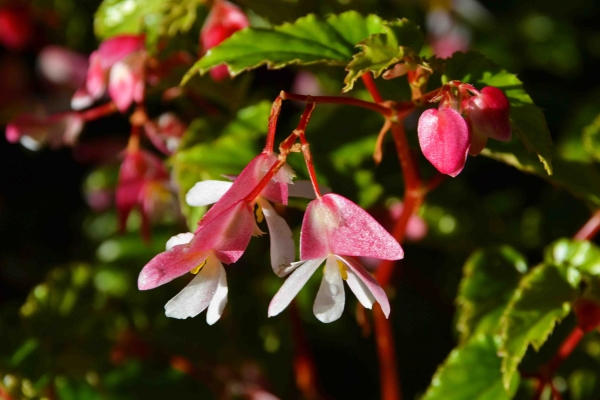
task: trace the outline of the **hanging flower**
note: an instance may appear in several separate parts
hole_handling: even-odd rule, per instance
[[[389,301],[384,291],[370,274],[353,258],[359,256],[395,260],[403,258],[403,250],[394,238],[367,213],[355,204],[344,197],[334,194],[328,194],[309,203],[302,225],[300,257],[301,261],[290,264],[288,272],[293,271],[272,300],[268,310],[268,316],[275,316],[285,309],[316,270],[325,262],[324,275],[313,308],[314,315],[321,321],[327,323],[337,320],[343,312],[345,301],[343,281],[345,281],[363,306],[370,309],[375,302],[379,303],[387,318],[390,311]]]
[[[64,112],[45,117],[41,117],[29,114],[24,114],[20,115],[8,124],[6,128],[6,137],[9,142],[14,143],[19,142],[25,147],[31,150],[38,150],[47,144],[53,149],[59,148],[63,146],[73,146],[77,141],[84,125],[84,120],[78,113],[72,112]]]

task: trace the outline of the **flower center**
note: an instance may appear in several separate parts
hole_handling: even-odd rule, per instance
[[[205,260],[199,265],[190,271],[190,273],[194,274],[198,274],[198,273],[205,265],[207,261]]]
[[[337,260],[338,267],[342,278],[343,280],[347,280],[348,278],[347,270],[347,266],[339,260]]]

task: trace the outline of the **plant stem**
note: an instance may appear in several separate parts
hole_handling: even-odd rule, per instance
[[[574,239],[581,240],[588,240],[594,237],[600,230],[600,210],[597,210],[582,228],[574,235]]]
[[[294,360],[293,365],[296,378],[296,385],[302,393],[304,398],[309,399],[315,399],[320,398],[318,386],[318,376],[316,366],[311,352],[309,343],[306,337],[295,299],[293,300],[289,307],[294,339]]]
[[[85,111],[79,112],[79,116],[86,121],[94,120],[102,117],[117,112],[117,107],[113,101],[107,103],[91,109]]]
[[[375,335],[380,368],[380,388],[381,392],[380,397],[383,400],[399,400],[402,398],[401,394],[400,381],[397,375],[398,367],[397,369],[396,352],[394,338],[390,322],[385,316],[379,305],[375,304],[373,308],[373,315],[375,331]]]
[[[274,142],[276,127],[278,119],[281,109],[282,100],[280,96],[277,96],[272,105],[268,121],[268,130],[266,144],[263,151],[269,154],[273,152]]]
[[[284,91],[281,91],[280,96],[283,100],[311,101],[315,103],[330,104],[344,104],[368,109],[379,113],[387,117],[391,117],[394,115],[394,111],[389,107],[349,97],[333,96],[311,96],[288,93]]]
[[[361,76],[362,79],[364,84],[376,103],[383,103],[383,99],[378,90],[374,81],[373,77],[371,73],[367,72]]]

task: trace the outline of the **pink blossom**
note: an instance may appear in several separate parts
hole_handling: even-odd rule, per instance
[[[38,56],[37,65],[42,75],[50,82],[56,85],[63,85],[74,88],[77,88],[85,82],[88,66],[88,60],[82,55],[72,51],[64,47],[55,45],[49,45],[44,48]]]
[[[472,135],[472,141],[470,154],[475,155],[479,154],[486,144],[488,138],[506,142],[511,140],[510,115],[510,105],[504,93],[498,88],[491,86],[487,86],[482,89],[480,93],[470,98],[465,107],[466,115],[466,120]]]
[[[145,35],[120,35],[103,41],[98,49],[90,55],[89,64],[85,85],[78,90],[72,100],[71,104],[74,109],[79,109],[87,107],[103,96],[108,88],[111,97],[121,111],[126,110],[133,101],[141,101],[144,93],[144,66],[146,59],[146,53],[144,49]]]
[[[424,155],[433,165],[440,172],[454,177],[458,175],[462,170],[466,161],[470,144],[471,136],[467,124],[459,112],[451,108],[442,108],[440,109],[431,109],[427,110],[420,116],[418,124],[418,135],[420,146]]]
[[[47,144],[54,149],[64,146],[72,146],[76,143],[84,125],[84,120],[76,112],[67,112],[52,115],[48,117],[41,117],[29,114],[24,114],[20,115],[9,123],[6,128],[6,137],[8,141],[13,143],[20,142],[22,145],[31,150],[38,150],[43,146]]]
[[[152,154],[142,150],[127,152],[120,168],[116,196],[116,204],[118,213],[120,230],[124,230],[130,213],[136,207],[140,207],[142,220],[142,233],[147,240],[149,236],[149,220],[152,215],[160,212],[164,204],[170,202],[171,196],[168,173],[161,160]]]
[[[162,152],[168,155],[172,154],[178,147],[181,139],[186,129],[186,124],[185,126],[173,112],[167,112],[162,114],[155,120],[147,122],[144,126],[145,133],[154,146]]]
[[[230,264],[235,262],[242,256],[253,234],[262,234],[255,221],[254,206],[258,203],[267,217],[273,207],[264,199],[286,204],[288,193],[287,186],[291,181],[293,173],[289,167],[283,166],[268,182],[262,190],[256,190],[266,173],[278,162],[277,155],[262,153],[249,163],[233,183],[214,181],[198,182],[185,198],[189,205],[207,205],[216,201],[200,222],[195,233],[187,235],[187,242],[175,245],[168,250],[155,256],[142,270],[138,279],[138,287],[142,290],[152,289],[200,267],[200,272],[181,293],[167,304],[167,315],[177,318],[194,317],[208,307],[207,320],[209,324],[214,323],[220,316],[226,300],[226,278],[221,263]],[[273,240],[278,243],[291,240],[291,232],[281,217],[271,215],[269,227],[273,229]],[[220,292],[218,303],[223,305],[214,306],[212,313],[210,306],[212,299]],[[295,256],[281,253],[280,257],[286,261]],[[280,249],[289,249],[286,243],[279,245]],[[219,284],[225,288],[218,292]]]
[[[200,40],[203,50],[206,51],[218,45],[237,31],[245,28],[250,25],[246,16],[239,7],[225,0],[217,0],[213,6],[205,21],[200,34]],[[229,76],[228,71],[226,66],[222,65],[212,69],[210,73],[215,81],[219,81]]]
[[[394,238],[367,213],[355,204],[343,197],[335,194],[328,194],[309,203],[302,225],[300,249],[300,261],[289,265],[286,272],[291,274],[271,301],[268,312],[268,316],[274,316],[283,311],[318,268],[325,262],[323,278],[313,308],[316,317],[323,322],[331,322],[337,320],[342,314],[345,302],[344,279],[362,305],[370,309],[376,300],[380,305],[385,315],[389,315],[390,309],[389,302],[384,291],[370,274],[352,257],[356,256],[395,260],[403,258],[403,250]]]

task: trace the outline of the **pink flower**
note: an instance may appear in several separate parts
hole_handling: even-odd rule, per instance
[[[119,110],[123,111],[127,109],[132,101],[139,101],[143,98],[144,80],[144,66],[146,59],[146,53],[144,49],[145,35],[121,35],[103,41],[98,49],[90,55],[89,64],[85,85],[76,92],[71,103],[72,109],[81,109],[89,106],[104,95],[108,87],[110,96],[116,103]]]
[[[482,89],[480,93],[470,98],[465,107],[466,115],[466,120],[472,135],[472,142],[470,152],[471,156],[479,154],[486,144],[488,138],[506,142],[511,140],[510,115],[510,105],[504,93],[498,88],[491,86],[487,86]]]
[[[186,196],[187,203],[194,206],[206,205],[216,202],[204,216],[194,234],[187,235],[188,242],[175,245],[165,252],[158,254],[143,268],[138,279],[138,287],[142,290],[152,289],[200,267],[200,272],[181,293],[167,304],[167,315],[177,318],[194,317],[208,307],[207,322],[212,325],[220,316],[226,300],[226,291],[221,290],[225,295],[219,302],[223,306],[213,307],[214,312],[209,311],[211,302],[221,284],[226,288],[226,278],[221,263],[230,264],[235,262],[242,256],[253,234],[262,234],[255,221],[254,207],[257,203],[261,207],[276,245],[274,262],[281,264],[289,262],[294,256],[294,250],[290,229],[282,218],[276,214],[269,202],[263,199],[287,204],[288,186],[293,176],[291,169],[285,164],[261,190],[257,190],[262,179],[278,160],[276,155],[263,153],[249,163],[233,183],[216,181],[205,181],[197,183]]]
[[[82,55],[61,46],[53,45],[49,45],[44,48],[38,56],[37,65],[42,75],[50,82],[56,85],[63,85],[72,88],[76,88],[85,82],[88,66],[87,58]]]
[[[136,207],[140,207],[142,222],[142,234],[146,240],[150,238],[149,221],[151,216],[160,213],[162,205],[171,201],[171,193],[169,187],[169,175],[161,160],[152,154],[142,150],[127,152],[121,165],[116,192],[116,203],[120,230],[124,230],[130,213]]]
[[[39,150],[43,145],[47,144],[54,149],[64,146],[73,146],[76,142],[83,128],[84,120],[76,112],[66,112],[52,115],[48,117],[40,117],[29,114],[22,114],[8,124],[6,128],[6,137],[9,142],[14,143],[19,142],[25,147],[31,150]]]
[[[237,31],[245,28],[250,25],[246,16],[239,7],[225,0],[217,0],[213,6],[205,21],[200,34],[200,40],[203,50],[206,51],[218,45]],[[212,69],[210,73],[215,81],[219,81],[229,76],[226,66],[222,65]]]
[[[394,238],[367,213],[355,204],[343,197],[335,194],[328,194],[309,203],[303,222],[301,235],[300,254],[301,261],[293,263],[286,268],[287,273],[293,271],[272,300],[267,314],[274,317],[284,310],[321,264],[325,263],[323,278],[312,310],[318,319],[327,323],[337,320],[342,314],[345,302],[344,279],[362,305],[369,309],[377,300],[387,318],[390,311],[389,301],[384,291],[370,274],[352,257],[357,256],[394,260],[403,258],[403,250]]]
[[[173,112],[167,112],[160,115],[157,120],[149,121],[145,123],[144,128],[147,136],[155,147],[165,154],[170,155],[178,148],[181,138],[185,132],[186,127]]]
[[[420,116],[418,124],[418,135],[420,146],[424,155],[433,165],[440,172],[454,177],[458,175],[462,170],[466,161],[471,140],[471,136],[467,124],[459,112],[451,108],[442,108],[440,109],[431,109],[427,110]]]

